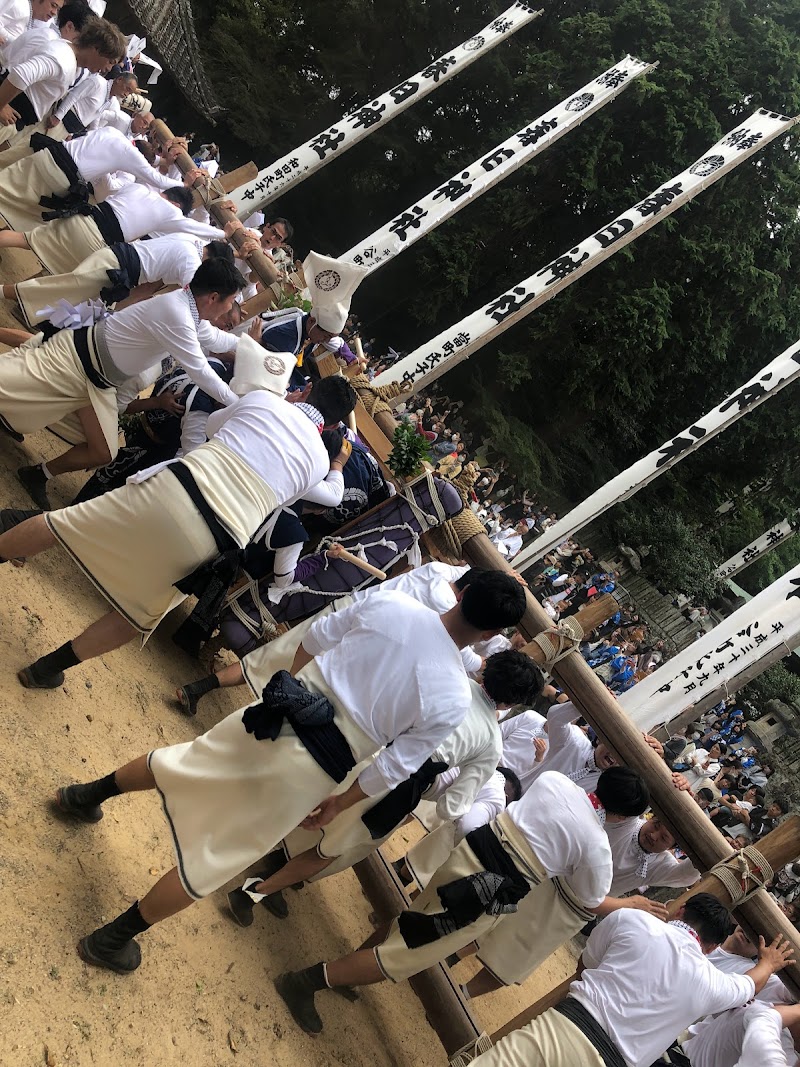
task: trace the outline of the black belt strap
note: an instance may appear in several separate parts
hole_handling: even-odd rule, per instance
[[[111,245],[125,242],[125,238],[116,215],[108,202],[91,206],[90,214],[106,244]]]
[[[397,786],[361,817],[373,840],[380,839],[393,831],[416,807],[425,791],[429,788],[439,775],[448,769],[447,763],[429,758],[407,781]]]
[[[76,185],[83,180],[73,158],[63,143],[45,134],[37,132],[31,136],[30,147],[35,152],[47,150],[55,163],[64,174],[71,186]],[[87,187],[91,194],[91,186],[86,182]]]
[[[220,522],[217,516],[204,497],[191,471],[187,465],[180,461],[169,466],[169,470],[179,482],[196,507],[211,533],[220,554],[232,551],[240,551],[238,544]]]
[[[606,1067],[627,1067],[626,1062],[619,1050],[605,1030],[589,1011],[574,997],[568,996],[563,1000],[554,1006],[554,1010],[565,1016],[587,1039],[595,1049],[603,1060]]]
[[[103,389],[110,388],[112,384],[102,376],[92,362],[88,342],[88,335],[89,327],[83,327],[73,331],[73,341],[79,358],[87,378],[96,388]]]
[[[11,102],[11,106],[18,112],[20,117],[16,121],[15,126],[18,131],[23,131],[26,127],[38,124],[40,120],[30,100],[24,92],[20,92]]]
[[[138,253],[132,244],[120,242],[111,245],[111,250],[114,254],[119,265],[119,269],[106,271],[110,284],[102,288],[100,292],[101,299],[107,304],[112,304],[126,299],[130,294],[131,290],[138,285],[141,272],[141,262]]]
[[[86,133],[87,129],[74,111],[71,110],[66,112],[62,120],[65,127],[70,135],[79,136]]]

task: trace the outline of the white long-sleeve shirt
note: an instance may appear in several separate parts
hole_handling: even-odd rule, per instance
[[[132,242],[147,235],[161,235],[180,232],[198,235],[209,240],[220,236],[220,230],[203,225],[185,217],[179,208],[153,189],[137,183],[124,186],[104,201],[113,211],[117,219],[125,242]]]
[[[108,126],[88,132],[85,136],[74,138],[64,143],[64,147],[72,158],[81,176],[88,182],[94,182],[114,171],[126,172],[140,182],[160,190],[174,187],[176,183],[160,174],[119,130]],[[174,212],[179,210],[172,205]],[[144,230],[142,234],[150,231]]]
[[[87,130],[96,129],[100,124],[102,113],[108,104],[113,83],[99,74],[89,72],[76,83],[72,87],[57,105],[54,111],[55,118],[62,119],[71,110]]]
[[[402,593],[387,592],[375,597],[365,598],[336,613],[316,619],[303,639],[303,648],[315,657],[323,678],[357,725],[382,749],[375,761],[360,774],[358,781],[367,796],[375,796],[406,781],[461,723],[470,704],[471,693],[458,649],[443,624],[439,615]]]
[[[532,709],[528,709],[501,723],[499,727],[502,738],[503,748],[501,761],[503,765],[515,773],[520,780],[524,792],[530,783],[529,778],[534,768],[541,765],[535,763],[535,754],[534,739],[539,738],[547,742],[548,736],[545,728],[547,719]]]
[[[167,236],[133,242],[132,246],[138,256],[140,263],[140,284],[161,281],[166,285],[177,285],[181,287],[188,285],[202,262],[203,241],[191,235],[178,233]]]
[[[0,38],[6,43],[13,41],[29,28],[31,17],[31,9],[29,0],[1,0],[0,5]]]
[[[666,923],[640,910],[620,909],[605,917],[593,930],[584,949],[582,960],[585,968],[580,979],[570,985],[570,993],[600,1024],[615,1044],[630,1067],[649,1067],[691,1023],[700,1017],[746,1004],[754,996],[755,986],[750,976],[722,974],[704,955],[694,932],[675,922]]]
[[[217,329],[205,320],[196,325],[192,314],[189,291],[178,290],[127,307],[104,320],[103,327],[105,339],[113,362],[126,378],[133,378],[150,368],[168,354],[184,367],[193,381],[223,405],[232,404],[239,399],[208,365],[206,352],[234,352],[239,339]]]
[[[617,823],[607,823],[605,828],[611,847],[614,871],[610,895],[618,897],[633,891],[643,885],[685,888],[697,881],[701,876],[689,859],[678,860],[671,851],[656,853],[645,853],[638,842],[638,833],[647,820],[640,818],[633,818]]]
[[[446,763],[449,768],[458,768],[459,772],[454,781],[441,781],[441,775],[425,794],[425,800],[437,800],[437,813],[443,820],[457,820],[469,811],[481,789],[495,772],[502,750],[502,743],[493,704],[481,686],[476,681],[470,681],[471,703],[460,725],[435,751],[432,758],[436,761]]]
[[[548,712],[547,723],[548,750],[542,762],[533,766],[526,774],[520,776],[524,792],[545,771],[558,771],[567,775],[577,772],[588,764],[593,764],[593,747],[588,737],[578,726],[574,725],[573,720],[580,717],[580,713],[571,702],[553,705]],[[587,767],[585,774],[578,780],[578,784],[588,792],[595,788],[600,772]]]
[[[43,34],[36,54],[19,63],[9,63],[8,82],[27,96],[39,119],[44,118],[67,91],[77,76],[77,64],[75,52],[70,43],[61,38]]]

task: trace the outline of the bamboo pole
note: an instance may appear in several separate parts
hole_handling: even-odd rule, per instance
[[[277,281],[279,274],[274,262],[260,248],[250,253],[246,258],[251,269],[266,287]],[[231,221],[239,221],[237,214],[210,199],[206,205],[210,215],[222,228]],[[149,131],[162,148],[176,137],[161,119],[153,121]],[[196,169],[196,165],[187,152],[183,151],[177,155],[175,162],[182,174],[186,174]],[[246,240],[244,230],[237,230],[229,240],[238,250]],[[202,199],[207,187],[204,179],[197,179],[193,185],[193,189],[198,190]]]

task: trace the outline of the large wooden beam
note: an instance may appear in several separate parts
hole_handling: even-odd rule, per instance
[[[758,850],[775,870],[800,854],[800,817],[792,816],[758,843]],[[509,1034],[530,1022],[562,1000],[568,993],[569,987],[578,977],[577,971],[554,989],[517,1015],[490,1037],[494,1044]],[[722,882],[715,875],[705,875],[688,890],[667,905],[670,915],[674,916],[682,905],[690,898],[700,892],[710,893],[730,908],[732,903],[732,898]],[[755,932],[747,929],[751,935]]]
[[[278,280],[279,273],[273,261],[260,248],[246,256],[249,267],[266,287]],[[206,206],[212,218],[223,228],[227,223],[237,220],[237,215],[230,210],[211,200]],[[151,134],[163,149],[167,143],[174,140],[175,136],[162,120],[155,120],[150,127]],[[184,176],[197,166],[187,152],[183,151],[176,156],[175,163]],[[246,239],[243,230],[238,230],[229,240],[238,250]],[[193,186],[202,196],[206,186],[204,179],[197,179]]]
[[[425,1008],[428,1021],[437,1034],[449,1057],[479,1037],[482,1031],[473,1018],[446,966],[440,964],[411,978],[410,985]],[[407,908],[409,902],[404,890],[393,870],[381,854],[377,852],[355,865],[354,869],[364,892],[380,922],[389,921]]]
[[[714,827],[689,794],[675,789],[667,766],[644,741],[641,732],[624,713],[613,696],[580,656],[571,655],[550,669],[582,715],[623,764],[634,767],[642,774],[650,789],[653,806],[671,829],[677,841],[699,870],[707,871],[718,862],[729,857],[733,850],[728,840]],[[763,892],[740,906],[737,913],[744,925],[769,941],[780,933],[794,946],[796,959],[800,962],[800,935],[767,894]],[[511,569],[484,534],[468,539],[463,548],[465,558],[474,565],[503,570]],[[525,620],[539,631],[548,627],[550,621],[538,602],[530,598]],[[796,994],[800,996],[800,963],[796,962],[781,971],[781,977]]]

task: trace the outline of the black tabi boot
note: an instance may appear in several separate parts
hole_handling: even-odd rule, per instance
[[[138,900],[134,905],[111,922],[80,940],[77,947],[78,954],[84,962],[111,970],[119,974],[129,973],[137,969],[141,962],[141,950],[134,937],[150,928],[149,924],[141,917]]]
[[[0,431],[4,433],[18,443],[24,441],[24,436],[13,428],[4,417],[0,415]]]
[[[58,789],[55,798],[55,808],[58,813],[70,816],[85,822],[94,823],[103,819],[103,812],[100,805],[106,800],[121,793],[116,783],[115,774],[113,773],[90,783],[69,785]]]
[[[192,716],[196,715],[198,702],[205,694],[220,687],[219,679],[214,673],[205,678],[185,685],[177,690],[177,695],[180,706],[185,713]]]
[[[40,465],[31,465],[18,468],[16,472],[17,478],[36,506],[44,511],[50,510],[50,504],[46,489],[48,479]]]
[[[18,679],[25,688],[55,689],[61,687],[65,680],[64,670],[71,668],[81,662],[74,653],[71,641],[66,643],[56,650],[44,656],[18,672]]]
[[[315,993],[328,988],[325,978],[324,963],[319,963],[301,971],[287,972],[278,976],[274,982],[276,990],[295,1021],[302,1030],[312,1035],[322,1033],[323,1025],[315,1006]]]
[[[228,894],[229,907],[233,918],[241,927],[249,927],[254,921],[254,909],[256,904],[243,888],[239,887]],[[288,861],[285,855],[280,849],[269,854],[262,859],[261,864],[264,870],[251,876],[264,881],[283,868]],[[272,914],[279,918],[288,918],[288,907],[281,891],[275,893],[270,894],[261,902]]]

